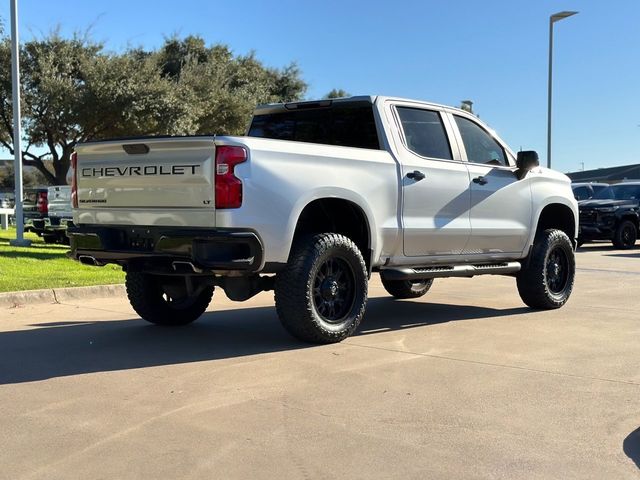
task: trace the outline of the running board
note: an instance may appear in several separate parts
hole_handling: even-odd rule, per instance
[[[481,264],[459,265],[452,266],[414,267],[382,268],[380,272],[384,279],[389,280],[413,280],[452,277],[472,277],[476,275],[506,275],[518,272],[521,268],[520,262],[502,262],[504,263]]]

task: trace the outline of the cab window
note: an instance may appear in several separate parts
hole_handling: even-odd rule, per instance
[[[420,156],[432,158],[452,160],[452,155],[448,139],[439,113],[434,111],[407,107],[397,107],[397,110],[404,134],[407,148]]]
[[[573,193],[576,200],[583,200],[590,199],[592,196],[592,192],[591,192],[589,187],[587,186],[581,186],[577,187],[573,187]]]
[[[501,145],[476,123],[466,118],[454,115],[466,152],[469,163],[475,163],[502,166],[508,166],[505,152]]]

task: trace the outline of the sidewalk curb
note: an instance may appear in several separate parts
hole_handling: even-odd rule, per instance
[[[126,291],[123,284],[113,284],[109,285],[104,285],[81,287],[60,288],[11,292],[0,293],[0,308],[10,308],[22,305],[40,303],[59,303],[82,299],[122,296],[126,295]]]

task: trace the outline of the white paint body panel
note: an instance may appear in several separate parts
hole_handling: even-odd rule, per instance
[[[79,207],[75,221],[80,224],[157,225],[213,227],[215,219],[213,174],[215,147],[213,137],[186,137],[182,138],[161,138],[146,140],[109,141],[79,145],[77,149],[79,161],[77,170]],[[122,146],[142,144],[149,146],[149,154],[127,154]]]
[[[470,217],[472,229],[468,242],[464,250],[464,254],[490,254],[503,253],[520,254],[525,248],[532,225],[532,201],[530,181],[528,176],[521,180],[517,179],[514,173],[515,169],[492,167],[487,165],[469,164],[471,195]],[[486,180],[487,184],[481,185],[473,182],[473,178],[482,177]]]
[[[216,210],[216,226],[226,228],[254,228],[259,234],[265,247],[267,262],[286,262],[298,219],[304,207],[314,200],[325,198],[340,198],[353,202],[361,208],[368,219],[371,236],[371,246],[375,258],[388,254],[399,231],[397,215],[398,175],[395,162],[390,154],[384,151],[245,137],[241,138],[223,137],[220,142],[244,142],[250,153],[249,161],[236,167],[236,174],[243,182],[243,205],[240,209]]]

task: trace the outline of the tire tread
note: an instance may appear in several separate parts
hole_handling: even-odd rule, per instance
[[[127,272],[125,279],[125,285],[128,298],[132,307],[141,318],[155,324],[170,326],[186,325],[194,321],[202,315],[210,303],[213,295],[213,287],[207,287],[199,293],[193,304],[181,309],[174,308],[162,298],[162,292],[150,275],[140,272]]]
[[[572,292],[575,275],[575,261],[572,244],[567,235],[562,230],[548,229],[536,236],[527,266],[520,271],[516,278],[518,291],[523,302],[531,308],[544,310],[560,308],[565,304]],[[557,298],[548,288],[545,276],[546,260],[548,251],[556,243],[562,244],[571,253],[568,257],[570,273],[569,282],[563,293],[562,297]]]
[[[324,233],[315,235],[302,237],[294,244],[287,267],[276,276],[275,289],[275,300],[277,313],[284,328],[294,337],[305,342],[324,344],[338,342],[351,335],[358,327],[363,317],[366,305],[367,289],[367,279],[365,263],[359,250],[352,240],[340,234],[332,233]],[[308,277],[315,261],[325,252],[334,247],[346,249],[355,255],[361,272],[354,272],[357,284],[359,274],[365,280],[359,284],[362,289],[363,299],[353,320],[345,329],[333,330],[324,327],[314,311],[312,294],[308,284],[314,280]]]

